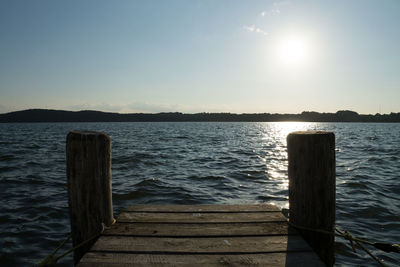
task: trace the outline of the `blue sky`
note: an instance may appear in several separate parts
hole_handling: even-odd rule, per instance
[[[262,112],[297,113],[303,111],[334,112],[348,108],[364,114],[400,112],[400,0],[373,1],[366,0],[338,1],[193,1],[121,1],[0,0],[0,113],[31,108],[44,108],[74,110],[89,109],[118,112],[234,112],[239,113]]]

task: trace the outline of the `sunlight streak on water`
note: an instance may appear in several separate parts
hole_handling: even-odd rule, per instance
[[[275,185],[281,190],[288,191],[287,160],[286,139],[289,133],[296,131],[305,131],[310,128],[311,123],[301,122],[276,122],[274,123],[269,123],[264,125],[264,135],[262,138],[268,146],[275,148],[268,151],[263,160],[266,164],[267,168],[267,176],[269,180],[277,181]],[[288,207],[288,202],[281,203],[274,201],[273,203],[281,207]]]
[[[276,123],[271,123],[271,127],[275,129],[273,133],[275,134],[282,143],[286,144],[286,139],[289,133],[297,131],[305,131],[309,129],[311,125],[315,124],[314,123],[304,122],[274,122]]]

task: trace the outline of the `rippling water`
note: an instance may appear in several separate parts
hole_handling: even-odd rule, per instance
[[[67,235],[70,230],[69,224],[65,167],[65,141],[67,133],[72,130],[92,130],[105,132],[113,139],[113,200],[115,216],[131,203],[162,203],[195,204],[218,203],[226,204],[263,203],[274,203],[284,209],[288,206],[286,135],[294,130],[323,130],[332,131],[336,134],[337,180],[337,224],[339,228],[348,230],[355,235],[373,240],[396,243],[400,242],[400,124],[324,123],[213,123],[72,123],[0,124],[0,266],[26,266],[39,261],[55,248]],[[365,252],[353,253],[347,243],[337,237],[336,242],[336,265],[376,265]],[[373,254],[379,257],[390,266],[398,266],[400,261],[399,254],[395,255],[373,250]],[[60,266],[72,266],[72,257],[68,256],[60,262]]]

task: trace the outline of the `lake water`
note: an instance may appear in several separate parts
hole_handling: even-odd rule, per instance
[[[106,132],[112,139],[113,203],[115,217],[128,205],[137,203],[216,204],[273,203],[282,208],[288,208],[288,191],[286,137],[288,133],[298,130],[320,130],[333,131],[336,136],[337,186],[337,226],[357,236],[374,241],[400,243],[400,124],[326,123],[293,123],[289,122],[267,123],[164,123],[44,123],[0,124],[0,266],[28,266],[42,259],[56,247],[70,232],[67,197],[65,166],[65,142],[68,132],[74,130],[90,130]],[[377,265],[368,255],[359,249],[356,255],[342,238],[336,238],[336,266],[356,265],[371,266]],[[400,254],[384,253],[371,248],[372,252],[390,266],[400,265]],[[60,261],[60,266],[72,266],[72,255]]]

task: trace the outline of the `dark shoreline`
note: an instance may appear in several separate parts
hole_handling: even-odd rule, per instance
[[[46,109],[31,109],[26,110],[0,114],[0,123],[29,122],[271,122],[288,121],[311,122],[400,122],[400,113],[367,115],[359,114],[353,111],[343,110],[335,113],[303,112],[299,114],[286,114],[256,113],[252,114],[248,113],[243,114],[227,113],[203,113],[187,114],[178,112],[158,113],[137,113],[125,114],[86,110],[81,111],[48,110]]]

